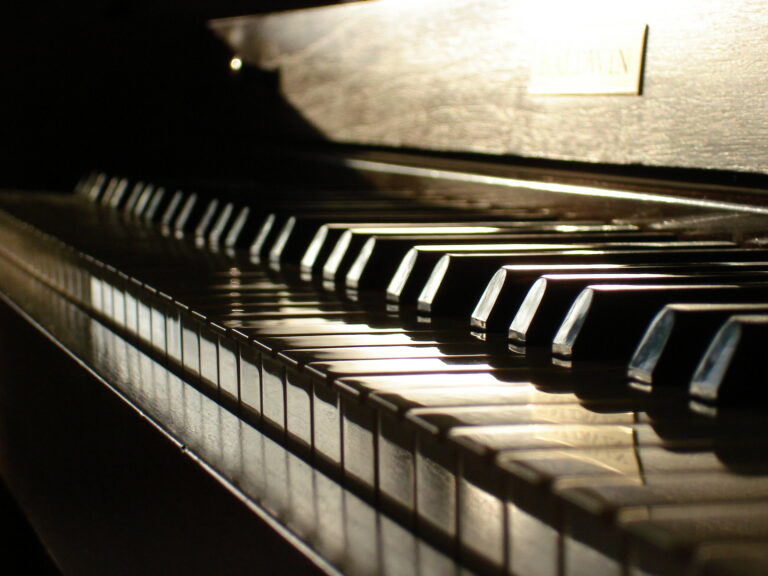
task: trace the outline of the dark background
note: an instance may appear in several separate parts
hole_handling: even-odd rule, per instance
[[[0,142],[0,187],[58,189],[70,187],[84,171],[95,168],[145,177],[210,176],[258,173],[265,150],[278,139],[276,78],[249,69],[235,76],[229,69],[230,52],[204,25],[207,19],[332,3],[314,0],[220,1],[83,1],[71,3],[17,2],[17,6],[0,9],[0,34],[7,45],[0,48],[2,135]]]

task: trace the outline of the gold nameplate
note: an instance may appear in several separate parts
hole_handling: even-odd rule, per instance
[[[640,95],[642,84],[643,64],[647,32],[647,25],[619,25],[599,28],[571,28],[552,30],[537,39],[530,70],[529,93],[547,95],[606,94]]]

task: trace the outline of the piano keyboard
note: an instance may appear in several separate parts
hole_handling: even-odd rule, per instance
[[[768,485],[763,412],[754,406],[765,398],[760,355],[768,340],[768,251],[721,240],[694,240],[638,223],[576,219],[545,209],[473,204],[432,193],[391,192],[362,200],[347,192],[263,192],[257,206],[223,194],[176,191],[98,173],[82,179],[73,196],[39,199],[2,195],[2,256],[48,285],[168,371],[223,408],[231,425],[258,429],[291,453],[296,466],[310,466],[382,514],[389,529],[416,534],[432,552],[432,562],[403,554],[401,565],[347,564],[339,569],[351,573],[444,573],[448,568],[483,573],[574,575],[615,574],[768,574]]]

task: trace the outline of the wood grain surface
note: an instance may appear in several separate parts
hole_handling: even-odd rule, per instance
[[[430,150],[463,151],[590,162],[718,169],[767,173],[768,165],[768,3],[760,0],[688,0],[639,2],[586,0],[580,2],[485,0],[379,0],[267,15],[211,21],[210,26],[246,63],[279,72],[281,89],[288,103],[322,136],[337,142],[410,147]],[[575,35],[627,24],[648,26],[642,95],[536,95],[528,91],[534,47],[541,38],[556,38],[564,29]]]

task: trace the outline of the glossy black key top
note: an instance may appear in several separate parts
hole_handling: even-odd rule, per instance
[[[182,237],[186,235],[194,233],[200,221],[206,212],[207,207],[207,203],[203,197],[198,193],[192,193],[187,195],[181,207],[173,220],[172,228],[176,237]]]
[[[156,224],[160,221],[165,211],[172,200],[172,193],[161,186],[156,188],[151,198],[143,215],[143,219],[148,223]]]
[[[117,210],[121,209],[128,198],[129,192],[129,181],[125,178],[120,178],[115,180],[114,184],[103,199],[105,205],[109,206],[109,208]]]
[[[250,247],[258,233],[260,227],[263,223],[265,217],[257,212],[255,208],[248,206],[240,206],[233,218],[232,223],[228,231],[224,240],[224,246],[228,249],[232,250],[237,249],[246,249]]]
[[[179,213],[185,200],[185,195],[183,191],[177,190],[172,195],[164,211],[163,211],[159,222],[163,230],[170,230],[171,226]]]
[[[659,280],[670,275],[654,273],[657,268],[631,265],[620,266],[616,265],[612,273],[604,273],[600,270],[594,271],[589,269],[589,265],[585,265],[580,269],[573,264],[569,269],[558,270],[556,265],[550,267],[540,266],[538,271],[505,266],[493,276],[471,315],[471,325],[473,329],[489,333],[498,332],[508,332],[510,339],[520,341],[513,332],[515,322],[525,309],[533,312],[537,309],[531,301],[536,297],[536,304],[541,303],[551,278],[571,278],[575,281],[577,277],[585,279],[590,276],[595,283],[613,278],[617,281],[647,281],[653,279]],[[560,312],[552,311],[553,315],[559,314],[559,320],[563,317],[567,307]],[[547,312],[551,311],[551,306],[542,306]],[[573,299],[573,294],[568,303],[568,307]]]
[[[232,202],[228,202],[222,206],[208,233],[207,242],[212,246],[218,246],[221,242],[229,228],[232,224],[236,215],[236,207]]]
[[[101,196],[104,192],[109,177],[103,172],[99,172],[94,174],[93,178],[89,180],[85,189],[85,193],[90,201],[94,203],[99,203]]]
[[[442,238],[438,237],[441,232],[436,231],[431,237],[418,234],[408,237],[383,237],[373,236],[364,244],[346,277],[346,286],[348,290],[382,290],[391,281],[401,262],[411,248],[432,244],[444,244],[445,253],[455,251],[450,245],[470,244],[474,243],[487,245],[509,243],[509,250],[545,250],[590,248],[595,245],[613,242],[655,242],[673,239],[669,236],[661,237],[653,233],[593,234],[536,233],[499,227],[497,231],[473,231],[473,227],[468,226],[463,232],[463,236],[457,236],[447,229]],[[482,248],[478,248],[472,251],[481,252]]]
[[[733,405],[762,405],[768,395],[765,383],[768,376],[768,367],[763,356],[768,348],[768,315],[743,316],[737,315],[730,318],[716,334],[705,354],[692,379],[690,387],[690,395],[696,400],[720,406]]]
[[[342,236],[348,231],[352,234],[390,235],[443,234],[496,234],[505,231],[518,231],[522,233],[529,229],[536,230],[538,222],[522,221],[524,222],[504,221],[461,223],[447,222],[408,222],[333,223],[325,224],[319,228],[302,257],[301,264],[302,280],[310,281],[314,275],[320,275],[327,259]]]
[[[551,343],[555,334],[576,296],[587,286],[605,284],[639,285],[648,284],[660,285],[691,284],[737,283],[755,281],[768,281],[768,271],[757,271],[752,273],[700,274],[550,274],[544,275],[533,283],[509,327],[509,339],[519,345],[528,346],[539,346]]]
[[[128,214],[132,214],[135,207],[145,187],[145,183],[143,181],[139,181],[134,183],[129,194],[127,199],[122,208],[124,212]]]
[[[345,279],[346,290],[383,290],[389,283],[406,253],[413,247],[433,244],[445,252],[461,251],[463,243],[465,250],[474,252],[489,251],[495,249],[509,251],[539,251],[587,248],[591,245],[555,243],[557,239],[528,237],[521,238],[516,235],[493,234],[480,236],[441,236],[385,237],[381,238],[374,236],[368,239],[351,265]]]
[[[437,207],[428,208],[421,206],[408,208],[401,203],[380,202],[362,206],[357,210],[346,209],[342,211],[318,211],[317,213],[289,216],[283,225],[273,244],[269,249],[269,261],[271,265],[290,263],[298,264],[309,247],[320,228],[326,223],[363,222],[374,222],[378,221],[391,222],[401,221],[405,223],[454,221],[459,222],[487,221],[492,217],[483,213],[463,212]],[[351,257],[356,257],[358,243],[352,242],[354,253]]]
[[[664,307],[651,322],[629,363],[627,375],[638,389],[649,391],[673,388],[687,389],[696,368],[715,334],[729,317],[736,314],[768,314],[768,304],[708,304],[671,304]]]
[[[153,195],[156,189],[153,184],[147,184],[143,189],[131,211],[131,216],[135,218],[141,218],[146,210]]]
[[[646,249],[638,244],[631,250],[614,247],[535,254],[510,253],[506,255],[500,254],[445,254],[435,265],[418,299],[418,310],[433,315],[469,315],[480,298],[492,276],[504,265],[521,264],[594,264],[598,263],[641,264],[695,262],[705,258],[712,261],[733,260],[768,260],[768,251],[745,249],[720,249],[703,246],[675,247],[671,245],[659,250]]]
[[[731,262],[723,263],[716,262],[707,264],[693,263],[661,264],[573,264],[530,266],[504,266],[495,273],[472,314],[471,326],[475,331],[507,331],[521,304],[525,294],[521,294],[521,287],[536,270],[541,274],[612,274],[616,273],[635,274],[712,274],[763,271],[768,271],[768,262]]]
[[[414,305],[434,266],[443,254],[438,249],[429,247],[411,249],[401,262],[387,289],[387,301],[403,306]],[[634,226],[598,225],[571,225],[562,223],[551,226],[536,227],[537,232],[558,232],[566,238],[572,234],[577,234],[603,233],[608,234],[637,232]]]
[[[330,253],[323,267],[322,277],[324,281],[324,287],[333,290],[336,284],[343,286],[352,266],[360,259],[357,265],[361,267],[366,264],[370,253],[365,253],[374,248],[375,242],[371,242],[371,237],[376,235],[374,230],[368,229],[352,229],[346,231],[342,234]],[[470,251],[475,252],[479,250],[470,245],[475,244],[487,246],[487,251],[500,251],[505,250],[501,242],[485,242],[484,235],[493,233],[484,226],[474,226],[473,222],[471,226],[465,226],[466,240],[446,243],[440,239],[434,238],[435,234],[431,233],[427,234],[427,230],[414,228],[411,234],[404,230],[399,234],[403,235],[414,236],[409,247],[407,238],[395,239],[391,241],[397,252],[394,258],[398,263],[391,262],[387,272],[391,276],[393,272],[397,270],[404,256],[414,245],[418,244],[417,236],[424,236],[423,241],[424,246],[434,244],[427,249],[442,254],[449,250],[451,245],[455,246],[455,251]],[[389,241],[384,237],[381,244],[386,245]],[[433,232],[441,234],[443,230],[434,230]],[[473,241],[473,235],[477,236]],[[516,242],[513,238],[510,242]],[[394,232],[394,228],[389,231]]]
[[[577,297],[565,317],[553,340],[552,351],[556,361],[565,365],[576,365],[584,362],[597,361],[622,364],[629,361],[632,353],[651,320],[664,305],[677,302],[745,302],[760,303],[768,299],[768,284],[752,283],[741,286],[732,284],[702,285],[639,286],[601,285],[586,288]]]

